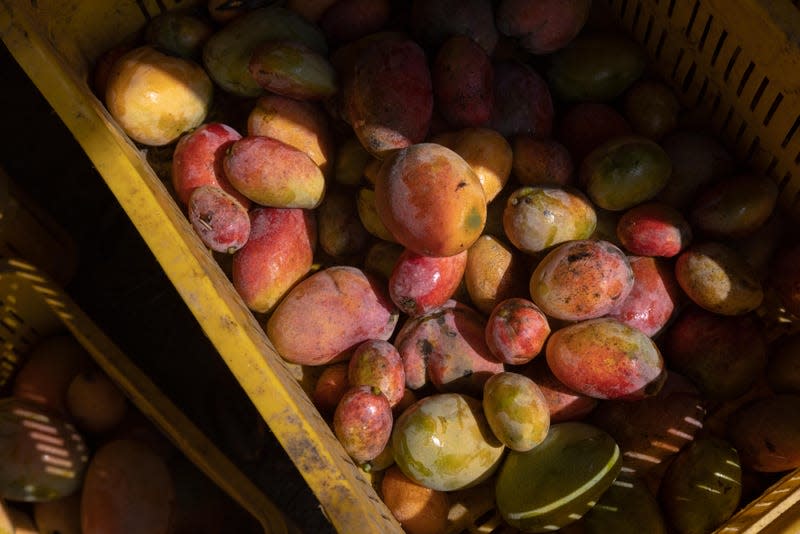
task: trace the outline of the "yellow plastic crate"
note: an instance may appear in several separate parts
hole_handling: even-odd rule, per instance
[[[100,54],[141,29],[148,19],[162,11],[200,4],[197,0],[40,0],[29,2],[0,0],[0,33],[6,45],[85,150],[205,332],[312,489],[334,526],[341,532],[402,532],[362,472],[352,463],[299,384],[298,375],[280,359],[252,313],[244,305],[220,267],[208,253],[142,153],[121,130],[89,88],[90,69]],[[663,78],[671,83],[687,107],[698,109],[698,118],[708,123],[740,160],[775,179],[781,189],[781,204],[798,220],[800,181],[800,95],[798,91],[800,52],[795,36],[800,29],[800,11],[790,0],[594,0],[608,5],[615,18],[646,48]],[[769,527],[786,520],[800,496],[800,470],[788,476],[724,525],[719,532],[770,532]],[[477,490],[454,507],[454,515],[461,514],[450,530],[491,531],[499,522]]]
[[[212,481],[258,521],[266,533],[286,533],[300,532],[284,515],[157,387],[154,383],[123,354],[120,350],[47,275],[26,261],[5,258],[0,261],[0,389],[21,366],[29,350],[40,340],[55,335],[69,333],[83,346],[97,364],[120,388],[136,408],[153,422],[172,443]]]

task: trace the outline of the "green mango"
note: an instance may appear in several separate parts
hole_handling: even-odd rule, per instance
[[[620,475],[602,495],[595,506],[590,509],[582,519],[584,534],[638,534],[642,533],[653,534],[667,534],[667,528],[665,519],[656,498],[650,491],[646,484],[638,477]]]
[[[706,534],[715,530],[734,514],[739,505],[742,491],[742,471],[737,450],[725,440],[710,436],[697,439],[685,447],[675,458],[666,471],[659,490],[658,498],[668,522],[678,534]]]
[[[585,33],[577,37],[568,45],[552,54],[550,64],[546,74],[550,89],[556,98],[565,101],[609,101],[619,96],[635,81],[641,77],[648,61],[643,48],[634,41],[620,34],[602,33]]]
[[[547,437],[540,444],[526,452],[509,451],[498,473],[496,483],[496,504],[503,519],[513,527],[528,532],[551,532],[579,520],[609,487],[621,471],[621,456],[619,448],[611,436],[599,428],[580,422],[566,422],[551,425]]]
[[[268,41],[292,41],[300,43],[319,54],[327,56],[328,49],[325,37],[321,30],[291,10],[278,6],[270,6],[253,10],[224,26],[210,37],[203,48],[203,63],[212,80],[225,91],[234,95],[244,97],[257,97],[265,91],[257,82],[249,70],[249,63],[254,50],[260,45]]]

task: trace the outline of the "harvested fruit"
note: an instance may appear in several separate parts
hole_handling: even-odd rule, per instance
[[[8,397],[0,401],[0,497],[13,501],[37,502],[58,499],[78,491],[83,482],[89,459],[87,446],[83,438],[65,417],[41,404],[20,398]]]
[[[596,229],[597,219],[593,205],[583,193],[569,186],[558,186],[540,185],[538,186],[523,186],[513,191],[507,201],[503,214],[503,227],[507,238],[520,251],[530,254],[536,254],[568,241],[589,239]]]
[[[375,205],[381,220],[394,238],[413,252],[428,256],[451,256],[469,248],[481,234],[486,220],[486,200],[480,181],[470,165],[458,154],[443,146],[431,143],[422,143],[394,151],[382,163],[375,186]]]
[[[248,66],[250,72],[258,85],[270,92],[300,100],[319,100],[332,96],[337,90],[337,73],[327,58],[301,42],[291,41],[269,40],[256,47],[251,54]]]
[[[545,439],[550,425],[549,410],[545,397],[534,382],[524,375],[512,372],[502,372],[491,376],[485,384],[482,405],[488,423],[497,438],[509,449],[523,452],[532,449]]]
[[[500,465],[505,448],[493,435],[484,414],[479,400],[462,394],[452,393],[441,393],[422,398],[404,411],[395,423],[391,438],[396,465],[411,480],[423,486],[440,491],[449,491],[467,488],[476,485],[490,477]]]
[[[118,427],[122,422],[128,409],[128,400],[120,388],[100,369],[89,369],[75,376],[71,382],[67,391],[66,401],[69,413],[79,428],[89,434],[98,435],[107,433]]]
[[[487,321],[486,328],[486,341],[489,348],[498,360],[509,365],[522,365],[536,357],[542,350],[551,331],[547,317],[534,303],[526,299],[516,297],[500,301],[493,309]]]
[[[203,123],[209,111],[213,94],[213,85],[208,75],[202,67],[190,60],[164,54],[149,46],[140,46],[126,53],[116,60],[109,74],[104,99],[106,106],[113,117],[134,141],[149,146],[163,146],[177,140],[180,136]]]
[[[295,285],[277,306],[267,321],[265,328],[278,353],[289,362],[307,365],[321,365],[346,358],[357,345],[368,339],[388,339],[393,333],[398,320],[398,311],[389,298],[384,286],[376,282],[373,276],[357,268],[349,266],[332,266],[315,273]],[[314,335],[303,335],[310,332]]]
[[[304,152],[285,143],[269,137],[248,135],[235,142],[227,149],[223,162],[223,166],[225,174],[234,188],[252,201],[263,206],[282,208],[295,208],[312,209],[319,205],[325,193],[325,178],[317,164]]]
[[[328,49],[325,38],[319,28],[291,10],[281,6],[270,6],[247,11],[215,32],[206,42],[203,48],[203,64],[209,75],[220,88],[226,92],[239,97],[259,97],[264,91],[249,71],[249,63],[254,50],[262,43],[273,40],[285,40],[303,43],[317,53],[326,54]]]
[[[488,315],[499,302],[508,298],[529,296],[527,279],[528,275],[528,267],[520,252],[497,237],[484,232],[468,250],[468,256],[464,276],[464,282],[471,301],[478,310]]]
[[[619,449],[611,436],[596,427],[581,422],[568,422],[551,425],[545,441],[526,452],[509,451],[502,464],[496,480],[496,502],[503,519],[512,526],[527,532],[546,532],[559,529],[581,518],[610,486],[621,470],[621,457]]]
[[[495,99],[490,126],[508,139],[519,134],[531,135],[537,138],[548,138],[552,133],[555,110],[550,88],[544,78],[528,64],[510,61],[495,61],[493,65],[494,75],[494,95],[503,95]]]
[[[239,201],[221,188],[216,186],[207,185],[194,188],[191,193],[187,205],[187,216],[192,226],[206,246],[216,252],[231,254],[242,248],[248,242],[251,226],[249,214]]]
[[[628,135],[633,133],[632,127],[622,114],[609,104],[598,102],[578,102],[567,107],[559,117],[554,137],[565,146],[570,153],[577,169],[586,156],[597,147],[611,139]]]
[[[411,4],[410,19],[410,29],[415,38],[424,45],[433,48],[438,48],[448,38],[454,35],[466,35],[481,45],[488,55],[492,54],[498,41],[498,32],[496,28],[492,2],[484,0],[413,0]]]
[[[477,311],[462,303],[452,300],[440,308],[423,315],[409,319],[396,335],[394,343],[403,359],[407,386],[414,390],[421,388],[430,381],[438,391],[463,393],[479,398],[487,379],[492,375],[504,370],[504,365],[493,356],[485,341],[485,320]]]
[[[428,488],[415,482],[409,478],[395,465],[387,469],[381,481],[380,492],[383,501],[408,534],[439,534],[445,529],[450,505],[447,493]]]
[[[338,362],[327,366],[323,369],[315,383],[311,396],[311,400],[320,413],[329,416],[333,414],[335,409],[345,392],[349,388],[348,373],[349,375],[348,362]]]
[[[741,493],[742,472],[737,451],[731,444],[722,439],[711,437],[701,437],[686,446],[669,466],[660,485],[658,497],[670,526],[681,534],[699,534],[713,531],[721,525],[733,514],[739,504]]]
[[[679,114],[681,107],[676,95],[669,86],[660,81],[651,79],[640,79],[631,86],[625,93],[623,107],[627,119],[631,124],[634,132],[645,137],[658,141],[677,127]]]
[[[452,256],[424,256],[407,249],[398,258],[390,275],[388,288],[391,299],[402,313],[412,316],[422,315],[442,306],[453,296],[462,280],[466,267],[468,254],[466,249]]]
[[[770,350],[766,366],[766,378],[770,386],[775,392],[800,394],[800,333],[794,333],[778,341]]]
[[[523,0],[503,0],[497,5],[496,20],[499,31],[508,36],[516,38],[524,49],[533,54],[549,54],[566,46],[580,33],[589,16],[591,0],[546,0],[538,2],[527,2]]]
[[[260,207],[250,211],[250,233],[246,244],[233,255],[231,279],[234,287],[249,309],[258,312],[269,312],[285,294],[311,270],[317,242],[316,218],[314,212],[297,208],[280,208]]]
[[[402,359],[394,345],[384,340],[368,340],[357,346],[348,363],[346,383],[353,386],[360,385],[366,385],[378,390],[387,398],[391,407],[395,408],[402,399],[405,393],[405,374]]]
[[[33,519],[38,528],[37,532],[45,534],[81,534],[81,514],[80,510],[81,492],[77,491],[70,495],[59,499],[43,502],[33,503]],[[13,534],[20,534],[18,530]]]
[[[595,505],[582,517],[581,524],[586,534],[606,534],[612,532],[616,534],[637,534],[644,532],[651,534],[667,534],[667,524],[658,501],[641,478],[622,473],[600,497]]]
[[[391,407],[387,398],[378,388],[366,385],[351,385],[345,392],[338,404],[333,415],[333,427],[335,434],[345,450],[358,465],[364,464],[376,458],[387,445],[392,431],[393,419]]]
[[[800,429],[795,422],[800,405],[800,394],[777,394],[753,401],[737,410],[729,419],[728,435],[731,443],[737,450],[744,467],[760,472],[783,472],[800,467]]]
[[[564,243],[551,250],[539,263],[530,278],[530,294],[533,301],[549,316],[563,320],[576,321],[600,317],[612,312],[629,296],[634,284],[634,276],[627,257],[620,249],[608,242],[591,240],[577,240]]]
[[[173,188],[179,200],[184,205],[188,204],[190,193],[199,186],[218,186],[236,198],[246,209],[250,207],[250,200],[232,186],[224,172],[223,161],[227,150],[233,142],[241,139],[242,135],[230,126],[223,123],[211,122],[202,125],[180,137],[174,149],[172,160],[171,177]]]
[[[667,204],[656,202],[648,202],[634,207],[623,213],[618,222],[616,232],[618,238],[627,251],[634,255],[645,256],[674,257],[689,245],[693,236],[692,227],[681,213]]]
[[[675,264],[675,273],[677,281],[686,294],[693,302],[711,312],[726,315],[742,315],[755,310],[761,305],[764,295],[762,285],[752,268],[735,249],[720,242],[707,241],[692,245],[679,255]]]
[[[165,534],[169,532],[175,501],[175,490],[173,480],[165,460],[143,443],[125,439],[117,439],[106,442],[96,450],[89,464],[81,493],[81,529],[84,534],[98,534],[112,532],[123,534],[130,534],[146,532],[153,534]]]
[[[521,368],[520,372],[532,379],[537,385],[544,396],[548,406],[551,424],[555,423],[582,419],[592,412],[598,404],[599,400],[571,389],[558,379],[552,372],[545,358],[536,358]]]
[[[619,399],[638,400],[658,394],[666,378],[664,362],[657,345],[642,332],[611,318],[600,318],[582,321],[560,329],[551,334],[546,346],[546,356],[548,364],[556,377],[570,388],[587,395],[601,399]]]
[[[574,165],[572,156],[566,147],[557,141],[550,139],[537,139],[529,135],[515,135],[512,142],[513,154],[512,172],[521,184],[530,186],[543,185],[553,185],[562,186],[570,184],[573,180]]]
[[[489,55],[477,42],[465,35],[456,34],[448,38],[437,51],[431,69],[432,83],[436,107],[448,124],[455,128],[468,127],[478,127],[487,125],[491,117],[494,101],[493,69]]]
[[[357,210],[356,196],[347,190],[328,190],[318,208],[318,239],[321,250],[335,258],[345,258],[354,256],[362,252],[368,244],[369,234],[362,223]]]
[[[650,337],[655,337],[666,327],[676,314],[680,307],[682,296],[680,289],[675,278],[672,266],[662,260],[645,256],[629,256],[628,260],[634,275],[634,287],[625,299],[609,316],[640,330]]]
[[[144,39],[146,43],[166,53],[182,57],[196,60],[200,58],[204,44],[214,32],[214,27],[205,19],[195,15],[182,12],[168,11],[160,14],[151,19],[146,25]]]
[[[742,237],[751,234],[764,225],[776,206],[779,191],[775,181],[765,176],[753,175],[736,175],[702,188],[694,202],[690,214],[693,226],[699,232],[713,238]]]
[[[665,151],[655,142],[641,136],[627,136],[612,139],[597,147],[588,154],[581,164],[579,179],[590,199],[601,208],[614,211],[626,210],[636,205],[654,198],[666,185],[671,175],[671,163]]]

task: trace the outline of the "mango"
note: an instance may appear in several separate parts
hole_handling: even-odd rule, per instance
[[[537,138],[548,138],[552,133],[555,113],[553,99],[547,82],[535,69],[526,63],[496,60],[493,64],[494,76],[494,94],[499,96],[495,100],[489,125],[507,138],[520,134],[532,135]]]
[[[714,531],[733,515],[740,503],[741,493],[742,472],[737,451],[730,443],[719,438],[709,437],[702,437],[690,443],[677,456],[667,469],[659,489],[658,498],[670,526],[679,534],[701,534]]]
[[[754,175],[735,175],[704,187],[699,191],[690,213],[692,224],[697,231],[713,238],[743,237],[753,233],[765,223],[772,213],[777,203],[779,190],[774,180],[766,176]]]
[[[422,315],[441,306],[454,295],[463,277],[468,257],[466,249],[452,256],[437,257],[421,255],[406,249],[397,260],[392,270],[389,280],[389,295],[400,311],[412,316]]]
[[[498,360],[511,365],[523,365],[540,354],[551,331],[547,316],[532,302],[523,298],[510,298],[501,301],[496,305],[489,316],[486,326],[486,342],[492,352]]]
[[[486,203],[484,191],[476,174],[467,162],[459,155],[446,147],[432,143],[422,143],[396,150],[383,161],[375,185],[375,205],[382,222],[397,241],[418,254],[430,256],[451,256],[469,248],[481,234],[486,220]]]
[[[675,256],[688,246],[692,239],[693,233],[692,228],[681,212],[667,204],[653,201],[635,206],[624,212],[617,223],[616,232],[618,238],[626,250],[632,254],[640,256],[650,256],[671,257]]]
[[[323,55],[327,55],[327,43],[320,29],[293,11],[281,6],[269,6],[251,10],[217,30],[206,42],[203,48],[203,63],[212,80],[225,91],[231,94],[242,97],[255,97],[263,94],[264,90],[252,75],[249,69],[250,60],[255,48],[267,41],[278,40],[296,41],[304,44],[314,51]]]
[[[345,78],[342,85],[345,119],[350,124],[364,147],[376,157],[381,157],[391,150],[407,147],[423,141],[428,134],[433,108],[433,90],[430,72],[424,50],[411,39],[381,39],[375,41],[371,47],[361,50],[356,58],[351,78]]]
[[[436,108],[448,124],[455,128],[485,126],[490,120],[494,103],[493,69],[490,57],[478,43],[466,35],[457,34],[450,37],[438,48],[431,67],[431,74]]]
[[[291,41],[269,40],[253,49],[248,65],[248,69],[258,85],[268,91],[300,100],[320,100],[332,96],[338,89],[336,71],[327,58],[300,42]]]
[[[536,2],[527,2],[523,0],[503,0],[497,5],[496,21],[499,31],[505,35],[518,39],[520,47],[533,54],[549,54],[564,47],[572,41],[583,28],[589,17],[592,0],[547,0]]]
[[[387,398],[391,407],[397,406],[404,396],[405,388],[405,375],[401,357],[395,346],[387,341],[378,339],[370,339],[357,346],[349,361],[347,369],[347,383],[351,385],[364,385],[376,388]]]
[[[405,410],[396,421],[391,439],[396,465],[411,480],[425,487],[440,491],[450,491],[464,489],[476,485],[490,477],[500,465],[505,448],[493,435],[482,409],[481,402],[473,397],[456,393],[439,393],[422,398]]]
[[[250,310],[260,313],[270,312],[278,302],[294,285],[308,274],[312,266],[317,243],[316,217],[314,212],[297,208],[286,209],[264,207],[251,210],[250,214],[251,228],[250,237],[245,245],[234,254],[232,265],[232,284]]]
[[[498,40],[498,33],[496,28],[492,2],[488,0],[412,0],[409,22],[412,34],[418,41],[427,47],[434,49],[439,48],[446,39],[454,35],[466,35],[475,41],[485,50],[488,55],[492,55]]]
[[[530,135],[520,134],[515,136],[512,141],[513,158],[512,165],[512,172],[515,178],[523,185],[533,186],[544,185],[551,185],[562,186],[571,184],[574,179],[574,162],[569,150],[561,143],[552,139],[537,139]]]
[[[656,344],[642,332],[611,318],[600,318],[582,321],[562,328],[552,333],[546,344],[546,359],[554,375],[567,386],[577,391],[599,399],[621,399],[638,400],[655,395],[662,388],[666,375],[664,361]]]
[[[738,452],[744,467],[759,472],[785,472],[800,467],[800,430],[796,423],[797,414],[800,409],[800,395],[787,393],[779,393],[755,400],[735,411],[728,419],[728,435],[731,443]]]
[[[583,394],[568,387],[554,375],[549,367],[545,358],[534,358],[532,361],[520,368],[520,372],[532,379],[542,392],[547,403],[551,423],[579,420],[583,419],[594,410],[599,403],[598,399]]]
[[[600,497],[595,505],[582,518],[582,524],[585,534],[604,534],[612,532],[616,534],[637,534],[644,532],[651,534],[668,534],[666,521],[656,498],[641,478],[622,473]]]
[[[521,253],[512,246],[492,235],[485,233],[478,238],[468,250],[467,262],[464,275],[464,280],[469,297],[474,306],[480,311],[488,315],[499,302],[508,298],[517,297],[528,297],[529,293],[526,281],[529,276],[528,266]]]
[[[546,438],[550,423],[549,412],[545,397],[534,382],[524,375],[512,372],[501,372],[490,377],[485,384],[482,405],[488,423],[497,438],[509,449],[522,452],[530,450],[539,444]]]
[[[314,273],[293,287],[277,306],[266,322],[265,329],[278,354],[289,362],[304,365],[322,365],[347,358],[357,345],[368,339],[379,339],[388,340],[393,333],[398,320],[398,311],[389,298],[385,285],[373,276],[355,267],[347,266],[333,266]],[[314,335],[304,335],[310,332]]]
[[[366,385],[351,385],[345,392],[336,407],[333,417],[333,429],[336,436],[350,457],[358,464],[364,464],[374,459],[383,451],[390,439],[393,422],[391,407],[387,398],[379,389]]]

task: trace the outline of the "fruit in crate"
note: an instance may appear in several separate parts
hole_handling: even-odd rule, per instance
[[[13,501],[31,502],[52,500],[68,496],[81,488],[87,468],[89,451],[83,438],[66,417],[36,402],[13,397],[0,400],[0,497]]]
[[[190,195],[187,207],[187,216],[192,226],[206,246],[216,252],[232,254],[243,247],[248,241],[251,225],[250,218],[246,209],[237,199],[219,187],[206,185],[195,188]]]
[[[104,97],[105,104],[113,117],[134,141],[149,146],[163,146],[177,140],[180,136],[203,123],[209,111],[213,94],[213,85],[206,71],[198,64],[190,60],[164,54],[149,46],[140,46],[124,54],[115,61],[109,74]]]
[[[443,393],[424,397],[405,410],[395,423],[395,429],[392,434],[392,443],[396,464],[407,477],[421,485],[439,491],[450,491],[474,486],[490,477],[499,466],[504,454],[504,445],[494,437],[481,407],[481,401],[459,393]]]

